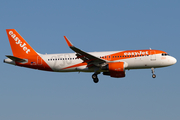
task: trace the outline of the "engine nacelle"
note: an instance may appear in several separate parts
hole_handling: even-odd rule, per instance
[[[125,77],[125,68],[124,70],[125,66],[125,63],[123,62],[114,62],[112,63],[108,63],[106,67],[107,70],[109,70],[109,72],[103,72],[103,75],[108,75],[112,77],[118,78]]]

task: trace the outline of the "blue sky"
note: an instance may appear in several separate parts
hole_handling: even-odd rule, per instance
[[[29,1],[19,0],[10,0],[6,1],[1,1],[0,8],[0,32],[1,38],[0,51],[0,57],[2,61],[6,58],[5,55],[12,55],[11,50],[5,29],[16,29],[38,53],[68,53],[73,52],[67,45],[63,37],[65,35],[69,38],[74,45],[87,52],[102,51],[109,51],[137,49],[149,49],[149,48],[162,50],[167,52],[178,60],[180,59],[179,51],[180,51],[179,43],[180,35],[180,17],[179,13],[180,9],[180,1],[176,0],[152,0],[148,1],[138,0],[137,1],[131,0],[126,1],[114,0],[109,1],[107,0],[59,0],[61,1],[53,0],[33,0]],[[160,119],[167,120],[171,119],[176,120],[180,120],[180,91],[179,62],[172,66],[164,68],[155,69],[156,79],[152,79],[151,69],[141,70],[134,70],[126,71],[126,77],[120,79],[112,78],[107,76],[99,75],[100,83],[94,84],[91,77],[92,73],[60,73],[46,72],[13,66],[0,62],[0,119],[5,120],[10,120],[14,119],[23,120],[48,120],[50,119],[57,120],[61,119],[66,120],[72,119],[79,120],[85,120],[100,119],[107,120],[112,119],[117,120],[121,119],[126,120],[155,120]]]

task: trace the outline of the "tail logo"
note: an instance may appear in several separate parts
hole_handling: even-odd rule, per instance
[[[16,44],[20,44],[19,45],[26,53],[27,55],[30,51],[31,50],[26,47],[26,43],[22,43],[22,41],[17,37],[15,36],[17,35],[12,32],[14,31],[9,31],[9,35],[13,38]]]

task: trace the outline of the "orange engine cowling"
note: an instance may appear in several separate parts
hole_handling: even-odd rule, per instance
[[[112,63],[108,63],[107,68],[109,71],[110,72],[105,72],[102,74],[106,75],[110,75],[111,77],[122,78],[120,77],[125,77],[124,62],[116,62]]]

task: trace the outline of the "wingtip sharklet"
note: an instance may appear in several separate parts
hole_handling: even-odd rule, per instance
[[[68,39],[65,35],[64,37],[69,47],[72,47],[73,45]]]

